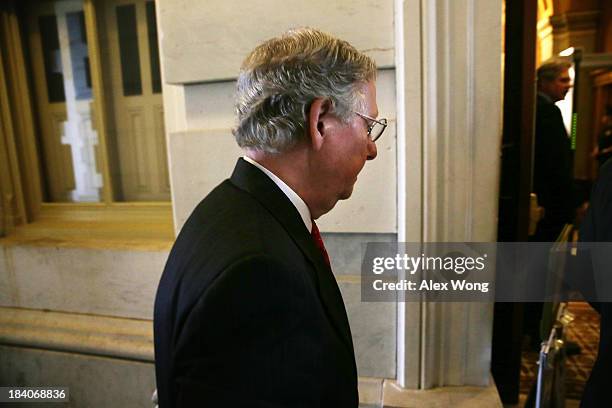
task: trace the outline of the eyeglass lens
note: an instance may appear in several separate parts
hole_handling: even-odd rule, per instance
[[[386,121],[384,121],[383,124],[377,122],[373,122],[371,126],[368,130],[369,130],[368,134],[369,134],[371,139],[375,142],[376,140],[380,138],[386,127]]]

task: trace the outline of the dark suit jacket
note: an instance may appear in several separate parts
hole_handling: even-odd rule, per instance
[[[342,298],[333,274],[315,245],[296,208],[270,178],[254,166],[240,158],[230,179],[219,185],[197,206],[183,227],[172,249],[160,282],[155,302],[154,325],[156,371],[160,408],[184,407],[358,407],[357,375],[350,329]]]
[[[580,406],[585,408],[610,406],[610,394],[612,371],[612,303],[591,303],[600,312],[600,340],[597,358],[586,386]],[[608,161],[600,170],[600,175],[591,195],[590,207],[580,229],[580,240],[586,242],[612,242],[612,161]],[[603,265],[604,270],[594,270],[595,274],[609,274],[612,265]]]
[[[553,103],[540,95],[537,96],[534,162],[534,191],[538,196],[539,204],[546,209],[544,217],[538,224],[535,241],[554,241],[565,224],[573,221],[575,205],[574,201],[571,144],[566,131],[560,109]]]

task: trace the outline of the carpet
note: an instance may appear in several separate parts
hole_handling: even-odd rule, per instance
[[[569,302],[568,311],[575,315],[575,319],[566,329],[566,339],[577,343],[581,348],[581,354],[566,358],[566,378],[565,385],[566,399],[580,399],[596,357],[599,340],[599,315],[586,302]],[[520,381],[520,393],[527,394],[536,381],[538,369],[538,352],[523,351],[522,355]]]

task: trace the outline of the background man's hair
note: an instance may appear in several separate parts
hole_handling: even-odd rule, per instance
[[[550,81],[554,81],[562,72],[570,68],[572,64],[566,60],[556,59],[543,63],[537,70],[537,79],[538,83]]]
[[[331,102],[334,113],[343,121],[347,121],[352,110],[359,110],[363,104],[363,96],[360,91],[360,85],[374,79],[376,75],[376,66],[371,58],[360,52],[347,42],[312,28],[301,28],[286,32],[282,36],[271,39],[256,47],[244,61],[237,81],[236,96],[237,127],[232,131],[239,146],[274,153],[285,151],[305,138],[308,112],[314,99],[327,98]]]

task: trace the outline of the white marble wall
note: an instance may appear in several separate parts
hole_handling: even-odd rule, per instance
[[[359,377],[370,377],[394,379],[396,374],[396,339],[395,335],[396,317],[395,302],[361,302],[361,283],[359,279],[349,279],[345,277],[339,277],[338,282],[344,301],[349,319],[356,357],[358,373]]]
[[[187,0],[158,0],[158,10],[161,60],[165,83],[182,84],[197,82],[212,82],[236,77],[241,63],[246,54],[258,44],[291,28],[309,26],[323,30],[346,40],[376,59],[378,65],[382,67],[392,66],[394,53],[393,32],[393,0],[337,0],[332,2],[324,0],[312,0],[308,2],[297,0],[261,0],[253,1],[231,0],[213,0],[198,2]]]
[[[196,205],[216,186],[231,175],[233,169],[237,159],[241,156],[241,151],[235,143],[229,129],[213,129],[209,130],[193,130],[168,134],[169,155],[173,158],[170,163],[170,172],[175,229],[178,233]]]
[[[25,403],[15,404],[21,407],[37,407],[41,406],[62,408],[71,407],[113,407],[152,408],[151,396],[155,386],[154,364],[125,360],[35,349],[0,346],[0,386],[60,386],[69,387],[70,403],[59,403],[29,404]]]
[[[131,319],[152,319],[155,292],[168,254],[167,250],[157,251],[79,248],[55,246],[25,245],[0,245],[0,307],[10,307],[17,311],[24,309],[45,310],[68,313],[53,315],[63,318],[53,319],[56,325],[55,334],[74,332],[74,324],[86,325],[80,332],[103,333],[109,323],[99,324],[100,318],[83,319],[80,315],[70,320],[70,313],[120,317],[116,322],[122,333],[130,326]],[[324,234],[344,298],[352,328],[359,372],[361,376],[393,378],[395,374],[395,306],[390,303],[362,303],[360,284],[361,252],[362,244],[372,241],[395,241],[395,234]],[[33,335],[32,330],[36,331],[36,323],[31,323],[25,310],[21,314],[16,312],[11,320],[21,324],[12,324],[10,337],[0,332],[0,344],[10,338],[10,344],[73,351],[80,354],[83,350],[99,348],[100,341],[84,336],[84,344],[77,346],[74,340]],[[122,356],[130,346],[122,340],[106,346],[104,355]],[[149,334],[142,334],[143,342]]]
[[[153,303],[156,289],[169,251],[150,251],[56,247],[51,246],[15,245],[0,245],[0,306],[20,308],[37,309],[144,319],[152,319]]]
[[[339,284],[347,310],[355,349],[359,377],[395,378],[396,372],[396,304],[392,302],[361,302],[361,270],[364,246],[370,242],[396,242],[396,234],[372,234],[323,233],[323,237],[331,260],[333,269]]]

